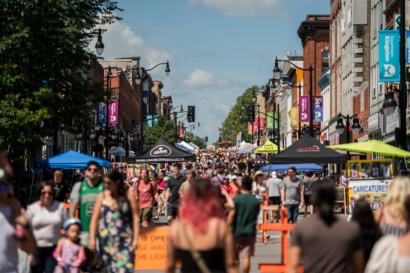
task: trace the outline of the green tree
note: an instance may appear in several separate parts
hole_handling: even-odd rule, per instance
[[[190,143],[192,142],[193,143],[201,149],[206,148],[206,144],[204,140],[198,136],[194,134],[191,132],[185,132],[183,139],[185,142]]]
[[[153,124],[153,127],[150,127],[144,130],[144,151],[148,151],[157,141],[161,136],[163,137],[172,144],[176,143],[175,142],[175,128],[174,124],[170,121],[165,119],[165,117],[160,117],[162,118],[159,118],[158,124]]]
[[[248,114],[247,110],[248,106],[253,105],[252,99],[253,90],[260,88],[255,85],[245,90],[243,94],[237,98],[235,105],[231,107],[230,111],[225,119],[221,124],[219,128],[219,136],[221,136],[223,142],[231,141],[235,146],[236,142],[237,133],[242,132],[242,140],[249,142],[251,137],[247,134],[248,122]],[[244,105],[245,109],[242,109],[242,104]],[[242,113],[242,118],[239,117]]]
[[[103,93],[102,83],[96,85],[92,84],[92,70],[96,60],[96,56],[86,48],[97,33],[95,29],[99,25],[112,23],[119,19],[114,12],[120,10],[115,1],[107,0],[9,0],[0,2],[0,57],[0,138],[9,151],[9,157],[15,170],[15,189],[18,197],[20,188],[19,184],[22,164],[26,151],[33,150],[41,145],[40,136],[49,135],[51,131],[56,135],[60,124],[69,122],[72,117],[80,118],[89,117],[94,103],[101,100]],[[50,126],[40,126],[45,123]]]

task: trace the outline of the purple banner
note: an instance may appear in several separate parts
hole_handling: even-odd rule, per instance
[[[313,98],[313,121],[316,122],[323,122],[323,97],[321,96],[316,96],[314,97]]]
[[[118,124],[118,101],[112,101],[109,105],[109,123],[112,124]]]
[[[105,103],[99,103],[97,111],[97,123],[99,124],[103,124],[105,123],[106,111],[106,107]]]
[[[299,99],[299,122],[309,122],[310,120],[310,97],[308,96],[300,96]]]

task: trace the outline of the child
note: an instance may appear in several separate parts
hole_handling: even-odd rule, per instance
[[[54,251],[53,256],[57,261],[57,265],[55,268],[54,273],[63,273],[67,272],[72,273],[77,273],[81,272],[80,267],[85,261],[86,257],[84,247],[79,244],[79,235],[82,230],[82,224],[80,220],[76,218],[70,218],[64,223],[63,228],[64,229],[66,238],[59,239],[57,246]]]

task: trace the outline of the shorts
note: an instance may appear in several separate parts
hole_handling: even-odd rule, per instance
[[[163,193],[162,192],[159,196],[158,206],[162,207],[164,203],[165,198],[165,194]]]
[[[313,203],[311,201],[311,195],[304,195],[304,203],[306,206],[313,205]]]
[[[267,204],[272,205],[281,205],[281,200],[280,196],[275,196],[273,197],[269,197],[269,203]]]
[[[179,206],[172,204],[168,204],[167,211],[167,216],[171,216],[175,219],[178,216],[179,212]]]
[[[249,257],[254,256],[256,239],[255,237],[236,237],[234,238],[235,250],[235,256],[238,260],[240,252],[242,252],[242,256]]]
[[[154,208],[150,207],[145,207],[147,208],[143,208],[139,210],[139,211],[140,222],[147,221],[145,222],[150,222],[152,218],[152,209]]]

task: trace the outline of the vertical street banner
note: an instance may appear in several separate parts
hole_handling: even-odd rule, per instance
[[[236,147],[239,148],[241,143],[241,132],[238,132],[236,142]]]
[[[399,30],[379,30],[379,82],[400,82],[400,75],[399,42]]]
[[[308,96],[300,96],[299,99],[299,122],[309,122],[310,118],[310,97]]]
[[[109,105],[109,123],[112,124],[118,124],[118,101],[111,101],[111,103]]]
[[[184,137],[184,130],[182,129],[180,129],[180,133],[179,137],[182,138]]]
[[[154,115],[153,117],[154,117],[153,123],[154,125],[158,125],[159,124],[159,120],[158,115]]]
[[[97,111],[97,123],[99,124],[103,124],[105,123],[106,113],[106,107],[105,103],[99,103]]]
[[[146,115],[147,122],[147,126],[148,128],[153,126],[152,125],[153,119],[152,121],[153,116],[151,115]]]
[[[255,121],[253,123],[253,131],[256,132],[258,131],[258,121],[259,123],[258,118],[255,118]]]
[[[273,129],[273,112],[268,112],[267,115],[267,123],[266,127],[269,129]]]
[[[248,125],[248,135],[252,135],[252,125],[250,122]]]
[[[291,121],[291,127],[294,128],[298,128],[299,118],[299,108],[297,107],[291,107],[290,115]]]
[[[406,30],[406,43],[405,41],[406,47],[406,52],[405,50],[406,58],[406,65],[407,67],[410,66],[410,30]]]
[[[259,128],[260,130],[264,130],[265,126],[265,118],[259,118]]]
[[[314,96],[313,99],[313,121],[316,122],[323,122],[323,97],[321,96]]]
[[[276,112],[275,115],[275,123],[274,121],[275,125],[275,128],[281,128],[281,114]]]

